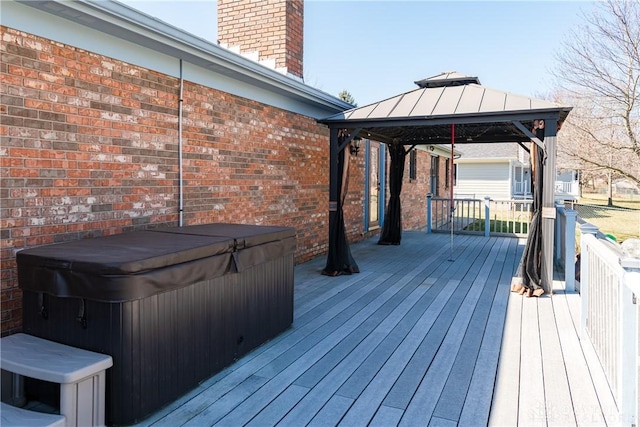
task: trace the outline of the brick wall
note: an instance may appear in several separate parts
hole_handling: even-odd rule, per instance
[[[424,229],[426,226],[426,196],[429,192],[430,186],[430,166],[431,158],[430,154],[422,150],[417,150],[416,167],[416,180],[409,180],[409,168],[410,154],[407,155],[405,161],[405,171],[402,195],[401,193],[402,221],[403,229]],[[444,169],[443,164],[440,168]]]
[[[363,152],[362,148],[357,156],[350,155],[349,176],[348,188],[343,209],[345,221],[345,228],[349,242],[357,242],[363,238],[364,224],[363,220],[364,216],[365,165],[366,157]],[[345,149],[349,150],[349,146]]]
[[[21,295],[17,285],[15,250],[28,247],[178,223],[178,79],[68,46],[3,27],[0,66],[1,81],[1,194],[1,319],[3,335],[21,328]],[[297,263],[326,252],[328,221],[328,130],[312,119],[185,81],[183,115],[184,225],[223,222],[294,226],[297,232]],[[350,226],[350,242],[360,239],[362,226]],[[356,214],[349,217],[360,224]]]
[[[304,8],[302,0],[218,0],[218,38],[221,43],[230,47],[239,47],[241,53],[258,52],[259,60],[274,59],[276,68],[286,68],[288,72],[299,77],[303,77],[303,16]]]

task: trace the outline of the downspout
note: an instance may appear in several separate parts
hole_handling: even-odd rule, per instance
[[[178,102],[179,102],[178,132],[179,144],[178,152],[179,158],[179,226],[182,227],[183,225],[183,154],[183,140],[182,136],[183,130],[182,131],[183,113],[183,84],[184,86],[183,77],[183,62],[180,58],[180,69],[179,98]]]

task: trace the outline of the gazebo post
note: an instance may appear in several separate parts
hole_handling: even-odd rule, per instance
[[[545,119],[544,134],[544,141],[546,161],[543,170],[542,217],[542,270],[541,274],[542,284],[546,292],[552,295],[553,286],[554,235],[556,213],[555,204],[555,180],[556,176],[557,132],[557,119]]]

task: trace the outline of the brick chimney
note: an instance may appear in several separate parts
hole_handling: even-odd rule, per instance
[[[303,0],[218,0],[218,38],[220,44],[285,73],[303,78]]]

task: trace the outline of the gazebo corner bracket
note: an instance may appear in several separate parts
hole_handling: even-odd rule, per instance
[[[546,152],[546,150],[544,142],[539,139],[538,137],[533,134],[531,130],[527,129],[522,123],[516,120],[513,120],[512,123],[529,138],[537,145]]]
[[[352,131],[354,132],[348,133],[348,129],[340,129],[338,132],[339,139],[338,137],[339,144],[338,147],[338,152],[342,151],[359,133],[362,129],[363,128],[357,128]],[[341,138],[345,139],[341,141]]]

